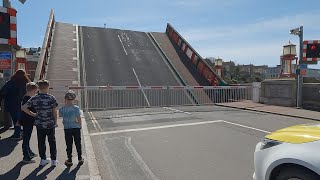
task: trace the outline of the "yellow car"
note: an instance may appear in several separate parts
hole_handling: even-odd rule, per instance
[[[282,129],[269,134],[260,142],[256,146],[254,157],[255,172],[252,177],[256,180],[320,180],[320,124],[306,124],[302,125],[298,125]]]

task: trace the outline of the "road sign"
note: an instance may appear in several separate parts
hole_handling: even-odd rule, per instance
[[[300,64],[299,67],[301,69],[307,69],[307,64]]]
[[[11,60],[0,60],[0,70],[10,70],[11,68]]]
[[[11,60],[12,58],[12,53],[10,52],[0,52],[0,60]]]
[[[12,53],[10,52],[0,52],[0,70],[11,70],[11,65]]]
[[[300,63],[303,64],[317,64],[318,61],[320,61],[320,40],[314,40],[310,41],[304,41],[303,44],[303,57],[302,62],[300,59]]]

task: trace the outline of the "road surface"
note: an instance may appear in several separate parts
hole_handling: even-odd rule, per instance
[[[196,107],[156,108],[121,110],[88,113],[87,118],[88,126],[97,159],[101,175],[106,179],[161,179],[165,180],[174,179],[226,179],[230,180],[247,179],[252,179],[253,170],[253,155],[255,146],[268,132],[292,125],[313,122],[306,120],[286,117],[282,116],[211,106],[200,106]]]

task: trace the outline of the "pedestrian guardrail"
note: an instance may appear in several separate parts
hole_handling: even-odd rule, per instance
[[[217,87],[209,86],[86,86],[88,87],[80,86],[72,86],[68,87],[51,87],[50,90],[52,92],[72,90],[80,94],[81,94],[81,100],[87,103],[82,102],[82,104],[87,104],[82,108],[87,111],[99,110],[114,109],[130,108],[153,107],[199,105],[211,105],[218,103],[234,102],[252,99],[252,86],[215,86]],[[195,104],[188,94],[192,92],[197,99],[199,103]]]

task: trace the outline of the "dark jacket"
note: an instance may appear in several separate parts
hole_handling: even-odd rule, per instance
[[[20,125],[25,126],[33,126],[35,121],[35,117],[31,116],[26,113],[22,111],[21,112],[21,119],[19,121]],[[23,106],[31,97],[26,95],[23,98],[21,105]],[[34,113],[36,113],[36,110],[34,108],[30,107],[28,109]]]
[[[26,93],[26,84],[24,83],[20,83],[13,80],[10,80],[1,88],[0,93],[0,101],[1,103],[3,99],[4,101],[4,105],[6,110],[17,110],[21,109],[21,103],[23,98]]]

